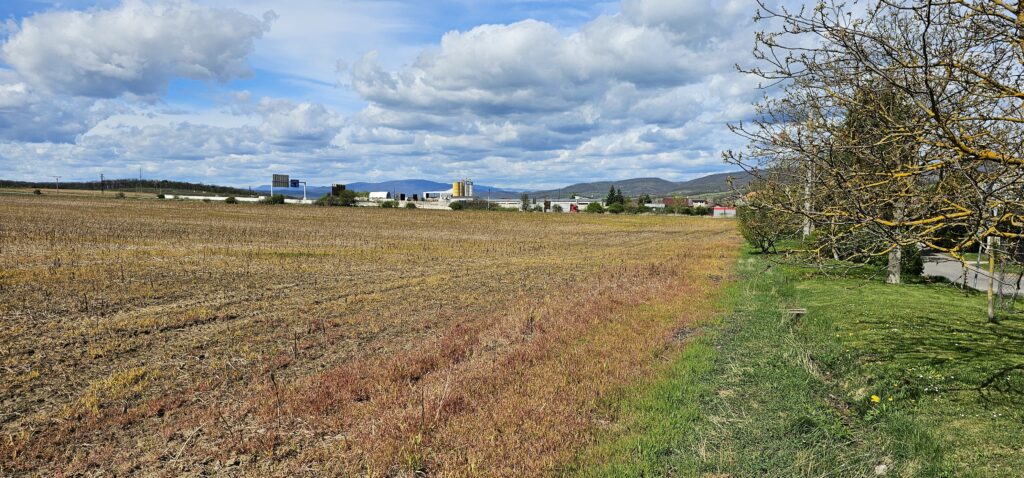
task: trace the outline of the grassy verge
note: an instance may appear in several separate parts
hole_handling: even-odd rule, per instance
[[[999,325],[985,324],[983,297],[965,296],[937,283],[891,287],[871,280],[826,278],[774,265],[749,255],[737,265],[741,280],[729,289],[723,299],[730,312],[707,324],[659,381],[636,390],[619,409],[620,430],[612,432],[580,457],[577,475],[590,476],[876,476],[1013,476],[1024,468],[1024,414],[1021,409],[1024,386],[1024,315],[1009,313]],[[784,309],[806,307],[808,315],[794,319]]]

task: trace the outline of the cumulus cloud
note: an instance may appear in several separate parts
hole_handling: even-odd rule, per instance
[[[761,96],[754,81],[735,72],[732,66],[748,57],[753,43],[753,8],[747,0],[622,0],[617,13],[599,16],[573,28],[535,20],[481,26],[444,34],[437,43],[408,56],[391,50],[372,51],[353,63],[348,73],[351,89],[365,102],[342,115],[326,106],[331,99],[301,97],[256,99],[247,91],[222,92],[218,110],[245,123],[201,124],[203,114],[180,114],[159,124],[108,121],[86,134],[107,111],[85,113],[101,104],[126,104],[125,97],[158,96],[175,76],[217,82],[246,75],[249,52],[270,21],[230,10],[201,7],[187,1],[129,1],[111,10],[44,13],[19,21],[0,50],[4,62],[14,70],[0,80],[0,158],[49,156],[46,166],[87,164],[110,173],[119,164],[143,164],[179,177],[237,184],[260,184],[270,172],[283,171],[322,182],[420,177],[441,178],[466,176],[502,185],[545,188],[583,180],[654,176],[678,180],[725,169],[718,152],[738,146],[740,140],[726,131],[725,123],[750,117],[750,104]],[[63,145],[3,142],[2,140],[65,141]],[[15,166],[39,172],[45,170],[38,162],[26,161]],[[135,110],[160,116],[158,108],[133,103]]]
[[[170,80],[175,77],[222,82],[249,74],[246,57],[252,52],[254,43],[268,28],[275,14],[268,12],[262,20],[235,10],[207,8],[185,0],[156,1],[127,0],[118,7],[108,10],[44,12],[24,19],[11,32],[0,50],[0,58],[34,86],[56,94],[100,98],[114,98],[127,93],[140,96],[155,95],[165,90]]]
[[[0,140],[38,142],[71,142],[110,115],[125,111],[125,107],[117,102],[104,100],[98,101],[90,99],[70,97],[55,97],[39,94],[35,89],[12,73],[0,70]]]
[[[264,136],[271,141],[280,144],[326,146],[338,132],[341,125],[341,117],[319,104],[305,102],[297,104],[286,100],[264,98],[260,101],[258,110],[265,117],[259,129]]]
[[[628,175],[626,165],[637,166],[635,174],[675,161],[676,168],[665,175],[678,178],[718,161],[719,150],[737,145],[723,125],[748,117],[751,103],[760,95],[753,82],[734,71],[734,64],[748,57],[753,38],[753,12],[748,1],[707,2],[702,0],[623,0],[618,14],[599,16],[571,33],[533,19],[507,25],[485,25],[445,34],[437,46],[423,50],[411,65],[391,72],[380,66],[379,52],[370,52],[351,68],[352,86],[372,105],[359,116],[360,128],[347,128],[341,138],[354,143],[376,140],[384,127],[388,137],[429,146],[432,153],[448,154],[453,162],[494,162],[499,156],[551,171],[556,164],[573,164],[576,176],[603,177],[617,160],[616,170]],[[687,135],[681,131],[700,131],[703,136]]]

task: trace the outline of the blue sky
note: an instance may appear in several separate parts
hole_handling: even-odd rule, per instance
[[[733,64],[749,61],[754,31],[752,2],[741,0],[516,1],[174,0],[77,1],[7,0],[0,7],[0,162],[7,179],[37,179],[57,175],[74,180],[137,175],[140,166],[146,176],[244,186],[263,184],[276,171],[317,184],[411,178],[446,181],[458,176],[507,187],[542,188],[583,181],[653,176],[681,180],[730,169],[720,161],[721,150],[742,146],[724,125],[752,116],[751,104],[762,95],[755,80],[735,72]]]

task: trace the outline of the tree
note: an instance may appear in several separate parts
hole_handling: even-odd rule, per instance
[[[520,197],[521,205],[521,210],[523,211],[527,211],[527,213],[530,209],[530,199],[528,193],[522,193]]]
[[[784,85],[785,94],[762,105],[761,127],[768,118],[784,119],[776,128],[761,128],[778,134],[774,152],[790,156],[783,162],[778,155],[768,163],[795,174],[790,186],[808,185],[804,210],[806,219],[844,235],[864,234],[870,222],[889,230],[891,252],[903,249],[894,243],[920,243],[958,257],[981,244],[994,251],[1023,237],[1019,225],[1024,224],[1024,107],[1023,43],[1020,34],[1024,9],[1019,3],[978,0],[877,0],[857,11],[839,0],[827,0],[810,10],[771,9],[761,0],[758,17],[779,26],[775,31],[759,33],[755,57],[761,64],[750,71],[775,84]],[[884,122],[885,138],[913,143],[918,160],[892,163],[869,174],[847,175],[859,180],[844,192],[896,191],[899,199],[888,214],[843,224],[818,214],[830,195],[838,198],[844,191],[822,183],[821,159],[834,157],[837,149],[851,149],[833,136],[848,112],[859,106],[857,93],[867,87],[890,92],[906,101],[913,113],[903,118],[888,116],[884,100],[868,106],[868,115]],[[990,318],[994,318],[990,289]],[[900,203],[909,209],[900,215]],[[873,201],[870,209],[883,210]],[[947,232],[963,231],[954,237]]]
[[[623,204],[617,202],[608,206],[607,211],[612,214],[620,214],[624,212],[625,208]]]
[[[772,205],[775,200],[771,196],[779,191],[771,189],[776,185],[765,181],[753,181],[748,186],[749,191],[746,197],[747,204],[737,208],[737,216],[740,233],[750,244],[758,249],[762,254],[775,253],[778,242],[783,239],[797,236],[801,228],[801,222],[799,217],[793,214],[779,211]]]
[[[605,212],[605,208],[601,204],[597,202],[590,202],[583,211],[587,213],[601,214]]]
[[[617,193],[614,184],[610,188],[605,200],[605,204],[610,205],[616,203],[618,199]]]

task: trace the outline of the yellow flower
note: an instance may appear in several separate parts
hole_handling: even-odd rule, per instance
[[[871,401],[874,403],[879,403],[881,402],[881,398],[877,395],[872,395],[871,397]]]

